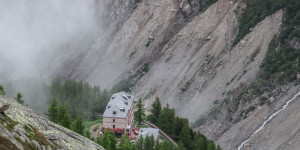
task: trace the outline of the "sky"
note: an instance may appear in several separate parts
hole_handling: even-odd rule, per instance
[[[12,79],[17,79],[21,77],[30,77],[47,76],[39,71],[38,66],[41,66],[41,59],[45,53],[49,54],[49,51],[55,51],[58,46],[67,42],[74,37],[79,36],[85,32],[88,32],[95,29],[96,25],[94,1],[90,0],[0,0],[0,66],[1,78]]]
[[[28,88],[28,84],[32,84],[31,87],[36,87],[34,93],[38,92],[38,85],[42,85],[44,83],[31,83],[34,82],[47,82],[50,75],[48,71],[47,65],[54,63],[52,59],[58,55],[62,45],[73,44],[71,40],[86,34],[93,32],[98,28],[97,21],[97,11],[94,0],[0,0],[0,84],[5,84],[10,86],[5,89],[10,90],[7,95],[12,95],[19,91],[23,92],[25,100],[28,99],[27,103],[34,103],[38,100],[32,100],[33,95]],[[65,60],[55,60],[56,65]],[[40,105],[44,104],[40,101]]]

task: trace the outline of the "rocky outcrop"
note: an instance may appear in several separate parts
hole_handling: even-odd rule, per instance
[[[15,146],[20,150],[27,149],[51,150],[56,149],[66,149],[75,150],[73,149],[81,150],[85,149],[96,150],[104,149],[89,139],[78,134],[70,130],[56,124],[50,121],[42,115],[31,109],[18,103],[14,100],[0,98],[0,107],[5,104],[10,104],[10,108],[5,112],[5,118],[0,120],[0,138],[8,140],[9,142],[8,144],[0,145],[9,149],[12,148],[8,145]]]

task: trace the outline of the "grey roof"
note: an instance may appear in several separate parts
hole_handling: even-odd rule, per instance
[[[159,129],[153,128],[140,128],[138,137],[140,137],[142,135],[144,139],[147,135],[148,136],[151,137],[149,136],[153,135],[155,141],[156,139],[157,141],[157,138],[159,134]]]
[[[121,118],[126,118],[127,115],[131,105],[134,100],[134,97],[131,95],[127,93],[123,92],[121,92],[113,94],[109,102],[106,107],[106,109],[103,115],[103,117]]]

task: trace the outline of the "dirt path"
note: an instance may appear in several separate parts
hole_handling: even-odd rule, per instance
[[[91,137],[95,138],[99,137],[100,132],[103,126],[102,123],[98,123],[96,124],[91,126],[89,130],[90,134],[91,132]]]

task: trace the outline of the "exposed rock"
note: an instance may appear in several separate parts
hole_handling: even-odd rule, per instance
[[[21,150],[23,150],[22,143],[29,143],[33,142],[38,149],[42,150],[57,149],[56,144],[64,148],[62,149],[69,149],[80,150],[88,148],[94,150],[99,150],[104,149],[94,142],[89,139],[78,134],[70,130],[56,124],[50,121],[40,114],[32,110],[25,106],[20,104],[13,100],[11,100],[0,98],[0,108],[4,104],[10,104],[10,108],[6,111],[6,115],[15,122],[18,124],[14,125],[12,131],[10,131],[2,124],[0,124],[0,136],[6,138],[14,144]],[[36,131],[30,133],[33,134],[42,140],[44,135],[46,141],[43,141],[51,144],[47,147],[41,143],[34,139],[29,139],[29,134],[24,128],[25,124],[29,128],[34,127]],[[11,125],[16,123],[14,123],[8,121],[4,122]],[[40,132],[38,136],[36,132]]]
[[[271,102],[273,102],[274,101],[274,97],[270,97],[269,100]]]
[[[42,150],[41,146],[36,140],[32,140],[32,141],[35,145],[37,149]]]
[[[18,124],[14,126],[13,130],[20,133],[26,133],[22,125],[20,124]]]
[[[299,38],[295,37],[291,38],[293,39],[288,40],[288,43],[293,47],[296,49],[299,49],[300,47],[300,45]]]

